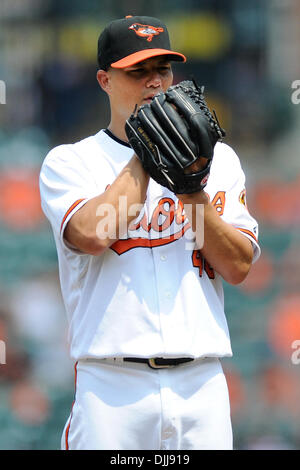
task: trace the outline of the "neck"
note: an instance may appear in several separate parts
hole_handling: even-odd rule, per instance
[[[128,139],[125,130],[125,124],[123,119],[122,122],[117,122],[116,120],[112,119],[108,127],[109,131],[113,134],[118,138],[123,141],[128,142]]]

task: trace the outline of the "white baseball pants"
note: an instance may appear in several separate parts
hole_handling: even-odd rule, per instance
[[[205,358],[171,368],[154,370],[143,364],[122,362],[109,359],[94,361],[79,361],[76,365],[76,384],[75,399],[70,416],[65,426],[62,438],[62,449],[77,450],[199,450],[203,449],[232,450],[232,434],[227,383],[219,360],[215,358]]]

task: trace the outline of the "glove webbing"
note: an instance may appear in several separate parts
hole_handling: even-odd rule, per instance
[[[200,108],[206,116],[212,128],[214,128],[218,134],[221,140],[225,135],[225,131],[221,127],[218,120],[217,116],[214,109],[213,112],[214,116],[213,117],[204,99],[204,91],[205,87],[203,86],[199,87],[194,79],[193,82],[196,89],[194,91],[191,87],[188,82],[182,82],[179,84],[174,86],[174,90],[178,88],[182,89],[194,102],[198,104]],[[189,84],[185,87],[185,83]]]

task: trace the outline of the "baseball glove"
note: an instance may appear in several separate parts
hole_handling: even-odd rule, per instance
[[[220,128],[216,115],[213,116],[209,110],[204,98],[204,87],[198,87],[196,83],[191,81],[184,81],[171,87],[164,93],[160,93],[148,104],[142,106],[132,114],[125,124],[125,131],[131,146],[142,163],[143,167],[157,183],[168,188],[176,194],[199,192],[206,186],[212,162],[214,147],[217,141],[221,141],[225,134],[224,130]]]

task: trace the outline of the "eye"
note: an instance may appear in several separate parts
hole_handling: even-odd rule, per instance
[[[139,68],[131,70],[130,69],[129,73],[136,74],[140,74],[144,72],[144,69],[142,68]]]
[[[171,69],[171,67],[166,65],[164,66],[160,66],[159,68],[159,72],[163,75],[165,75],[169,73]]]
[[[143,78],[145,74],[145,70],[142,68],[138,68],[136,69],[135,69],[128,71],[128,76],[133,78],[134,79],[139,79]]]

